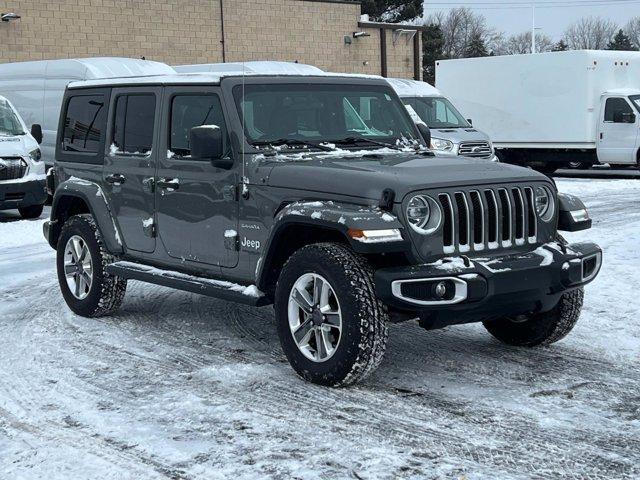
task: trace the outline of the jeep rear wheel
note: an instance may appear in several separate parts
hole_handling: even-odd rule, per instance
[[[303,247],[291,256],[283,268],[276,289],[275,308],[278,333],[283,350],[294,370],[305,379],[314,383],[331,386],[342,386],[355,383],[374,371],[382,361],[388,336],[386,323],[387,313],[383,305],[376,297],[373,285],[371,268],[366,260],[339,244],[324,243]]]
[[[57,271],[60,288],[67,304],[74,313],[86,317],[97,317],[107,315],[118,309],[122,302],[126,291],[127,280],[107,274],[105,270],[106,265],[112,262],[113,258],[106,250],[102,242],[99,230],[92,216],[84,214],[71,217],[64,225],[57,244]]]
[[[551,311],[513,318],[508,317],[496,320],[484,322],[484,327],[496,338],[507,345],[530,347],[549,345],[563,339],[573,328],[579,319],[583,302],[584,292],[583,288],[578,288],[562,295],[557,305]]]

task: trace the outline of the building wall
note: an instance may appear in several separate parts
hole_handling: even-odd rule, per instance
[[[170,64],[181,64],[221,62],[223,54],[220,0],[0,0],[0,12],[14,12],[22,16],[20,20],[0,24],[0,63],[18,61],[96,56],[123,56],[161,61]],[[348,3],[299,0],[222,0],[224,7],[224,32],[226,61],[271,59],[313,64],[328,71],[381,74],[380,29],[358,27],[361,6],[357,3]],[[387,59],[389,76],[413,78],[413,43],[400,39],[394,46],[390,29],[387,33]],[[354,31],[366,31],[371,36],[352,39],[351,44],[345,44],[344,37],[351,36]]]
[[[193,63],[221,61],[220,22],[219,2],[214,0],[0,0],[0,12],[14,12],[22,16],[20,20],[0,24],[0,36],[2,43],[0,50],[0,62],[98,56],[121,56],[159,60],[169,63]]]

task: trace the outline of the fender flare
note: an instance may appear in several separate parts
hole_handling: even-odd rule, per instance
[[[324,201],[300,201],[288,204],[277,213],[267,236],[268,240],[264,253],[263,261],[259,261],[256,271],[256,280],[258,285],[264,285],[283,232],[292,225],[318,228],[335,233],[343,237],[345,241],[356,253],[369,254],[409,251],[410,243],[405,233],[402,240],[377,243],[365,243],[353,238],[348,234],[349,230],[379,230],[396,229],[403,233],[404,227],[395,215],[384,211],[377,207],[349,204],[344,202]]]
[[[589,229],[592,225],[592,221],[584,204],[579,198],[573,195],[562,193],[558,193],[558,230],[573,232]]]
[[[88,207],[91,214],[95,220],[103,240],[107,249],[110,253],[119,254],[124,253],[124,246],[122,242],[120,232],[102,189],[97,183],[81,179],[75,177],[71,177],[58,185],[56,189],[52,203],[51,212],[51,218],[54,228],[52,239],[57,239],[62,227],[59,223],[58,212],[60,203],[64,198],[74,197],[82,199]]]

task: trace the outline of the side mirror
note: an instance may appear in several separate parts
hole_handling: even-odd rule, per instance
[[[421,122],[416,124],[417,127],[419,132],[423,138],[426,144],[427,148],[431,148],[431,133],[429,128],[426,124]]]
[[[31,134],[38,144],[41,144],[43,140],[43,134],[41,125],[37,124],[33,124],[31,127]]]
[[[466,119],[468,123],[472,126],[473,126],[473,122],[472,119],[468,118],[470,119]]]
[[[203,125],[191,128],[190,133],[190,145],[192,158],[198,160],[206,160],[211,161],[214,166],[222,168],[228,168],[233,164],[232,160],[223,158],[224,153],[223,146],[223,140],[222,131],[218,125]]]

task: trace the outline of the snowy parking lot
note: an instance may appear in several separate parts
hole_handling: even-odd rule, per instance
[[[567,477],[585,479],[638,478],[640,474],[640,303],[637,292],[640,242],[640,182],[636,180],[590,180],[558,179],[559,190],[582,197],[595,221],[593,230],[565,235],[571,242],[589,238],[602,246],[605,255],[602,273],[587,289],[582,319],[569,337],[551,347],[532,350],[507,347],[492,339],[479,324],[426,332],[413,323],[392,325],[386,359],[380,369],[362,384],[349,389],[328,389],[303,382],[288,365],[278,343],[271,307],[256,309],[131,281],[123,308],[114,317],[89,320],[73,315],[65,305],[56,283],[55,255],[42,238],[41,221],[22,221],[16,214],[0,211],[0,479],[224,479],[228,478],[335,479],[430,478],[503,479]]]

